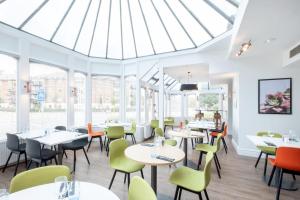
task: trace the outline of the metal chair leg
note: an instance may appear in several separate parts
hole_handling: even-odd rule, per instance
[[[198,171],[200,168],[200,167],[202,160],[203,153],[204,152],[200,151],[199,159],[197,167]]]
[[[4,167],[2,171],[4,173],[7,167],[13,153],[11,151]]]
[[[144,180],[144,177],[143,170],[139,171],[141,172],[141,175]]]
[[[275,169],[276,171],[276,166],[274,166],[271,173],[268,183],[268,185],[269,187],[271,183],[274,175]]]
[[[214,155],[214,160],[217,171],[219,177],[221,180],[221,177],[219,169],[215,156]]]
[[[174,200],[177,200],[179,188],[177,185],[175,193]]]
[[[209,197],[207,192],[206,189],[204,189],[204,193],[207,200],[209,200]]]
[[[115,170],[112,178],[109,186],[109,188],[110,190],[113,183],[114,179],[116,175],[117,170]]]
[[[262,152],[260,152],[259,156],[256,162],[255,167],[256,168],[259,162],[262,155]]]
[[[21,153],[18,153],[18,157],[17,162],[14,173],[14,177],[17,173],[17,172],[19,164],[20,158]]]
[[[90,162],[86,152],[83,146],[83,151],[87,161],[90,166]]]
[[[199,199],[200,200],[202,200],[202,196],[201,192],[198,193]]]
[[[277,190],[276,196],[276,200],[279,200],[281,187],[282,183],[283,175],[283,171],[284,170],[280,169],[280,178]]]
[[[265,159],[264,172],[264,176],[266,176],[267,166],[268,159],[268,155],[267,153]]]
[[[93,137],[91,137],[89,143],[87,150],[87,152],[88,152],[93,139]]]

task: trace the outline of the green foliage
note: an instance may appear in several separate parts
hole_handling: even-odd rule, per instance
[[[201,94],[203,95],[199,95],[200,101],[200,107],[208,110],[217,110],[218,108],[218,94]]]

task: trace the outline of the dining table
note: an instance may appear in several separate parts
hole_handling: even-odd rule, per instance
[[[300,148],[300,139],[289,139],[285,140],[283,136],[283,138],[278,138],[267,136],[266,136],[247,135],[248,140],[250,140],[252,144],[256,146],[269,147],[279,148],[280,147],[285,147]],[[282,182],[282,184],[281,188],[287,190],[293,191],[298,190],[297,183],[296,181],[290,181],[286,180]],[[280,177],[280,170],[276,168],[275,175],[275,180],[274,178],[270,186],[276,187],[278,186]],[[267,184],[269,180],[269,176],[264,176],[263,179]]]
[[[45,184],[33,187],[26,189],[10,194],[9,194],[7,199],[12,200],[46,200],[55,200],[59,199],[58,196],[59,188],[57,187],[57,183],[48,183],[50,184]],[[76,190],[79,190],[78,193],[79,196],[72,199],[81,200],[96,200],[103,199],[116,200],[120,200],[118,196],[114,194],[111,190],[109,190],[106,188],[97,184],[85,182],[78,182]],[[69,198],[67,199],[71,199],[73,198]]]
[[[201,132],[196,131],[192,131],[188,129],[180,129],[176,130],[170,130],[168,133],[169,136],[182,138],[183,140],[183,148],[185,155],[184,160],[183,162],[184,166],[188,166],[188,139],[193,139],[204,138],[205,134]]]
[[[75,132],[76,131],[69,131],[39,130],[33,130],[31,131],[29,130],[24,132],[15,134],[21,139],[24,140],[28,139],[32,139],[40,142],[41,144],[49,146],[57,146],[58,156],[58,164],[62,165],[63,153],[63,149],[62,147],[64,143],[68,143],[73,141],[76,140],[86,138],[88,137],[88,134]]]
[[[151,186],[153,189],[156,194],[157,192],[157,167],[159,166],[172,165],[177,163],[183,160],[185,156],[185,154],[181,149],[166,144],[164,145],[159,145],[152,143],[141,143],[143,144],[138,144],[130,146],[125,150],[125,156],[130,159],[142,164],[146,165],[151,166]]]
[[[207,143],[209,143],[209,130],[216,129],[216,123],[214,121],[200,120],[198,121],[192,121],[187,124],[187,127],[191,129],[203,129],[201,130],[205,131],[207,138]]]

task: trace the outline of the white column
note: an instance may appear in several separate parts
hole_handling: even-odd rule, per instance
[[[185,94],[181,93],[181,118],[184,119],[185,118],[184,107],[184,95]]]
[[[86,123],[92,122],[92,78],[91,73],[90,64],[88,64],[88,70],[86,78],[86,110],[85,108],[86,116]]]
[[[163,66],[161,65],[159,65],[159,74],[158,72],[159,76],[159,103],[158,101],[159,109],[159,127],[163,129],[164,123],[164,75]]]
[[[137,66],[136,70],[137,74],[136,79],[136,123],[139,124],[140,124],[141,120],[141,105],[140,107],[141,103],[141,89],[140,76],[139,69],[139,65],[137,62],[136,68]]]
[[[144,102],[145,114],[145,123],[147,124],[149,121],[149,99],[150,101],[149,97],[150,97],[149,93],[149,89],[147,87],[145,90],[145,98]]]
[[[120,87],[120,111],[121,121],[124,122],[126,121],[126,107],[125,90],[125,67],[123,63],[121,66],[121,70]]]
[[[67,127],[69,127],[69,128],[74,126],[74,98],[72,94],[72,88],[74,88],[74,71],[75,70],[71,69],[68,71],[67,82]]]
[[[17,123],[17,131],[23,131],[29,129],[30,125],[29,123],[30,101],[30,93],[26,93],[24,89],[24,84],[28,81],[30,81],[30,76],[29,55],[29,44],[28,42],[24,40],[20,40],[19,47],[20,56],[18,61],[17,78],[17,92],[16,101]]]

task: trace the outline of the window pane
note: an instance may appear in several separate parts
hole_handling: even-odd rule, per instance
[[[76,88],[77,92],[75,97],[74,95],[74,125],[77,126],[84,126],[85,124],[85,112],[86,86],[86,77],[84,74],[80,73],[74,73],[74,88]]]
[[[176,19],[171,12],[164,2],[165,1],[157,0],[153,0],[154,3],[159,12],[170,35],[174,42],[175,46],[178,49],[182,49],[191,48],[194,46],[193,45],[184,31],[180,26]]]
[[[145,122],[145,106],[146,96],[146,92],[145,88],[142,87],[141,90],[141,100],[140,104],[141,102],[141,108],[140,106],[141,112],[141,116],[140,121],[141,119],[141,124],[144,124]]]
[[[214,120],[213,119],[213,118],[215,110],[218,110],[219,106],[219,94],[200,94],[199,97],[200,109],[203,110],[204,115],[204,119]]]
[[[191,94],[187,96],[188,98],[188,116],[190,119],[194,119],[197,112],[196,109],[198,109],[197,97],[196,94]]]
[[[131,122],[131,121],[135,121],[136,117],[136,77],[134,76],[129,76],[125,78],[125,94],[126,112],[126,121]]]
[[[194,0],[182,0],[198,18],[203,24],[214,36],[218,36],[228,30],[227,29],[229,22],[219,14],[206,3],[204,1]]]
[[[0,55],[0,89],[1,87],[0,94],[0,137],[1,139],[3,135],[4,138],[6,138],[5,133],[10,132],[16,132],[16,124],[16,88],[17,66],[17,59],[16,59],[12,57],[1,54]]]
[[[237,8],[231,4],[224,0],[210,0],[211,4],[212,3],[221,9],[224,13],[230,17],[235,15]]]
[[[89,2],[90,1],[84,0],[76,0],[74,4],[64,21],[61,26],[53,40],[54,42],[69,48],[73,49],[77,35],[80,29],[81,24],[84,18],[85,13],[87,9]]]
[[[99,6],[100,0],[93,0],[91,4],[90,9],[88,13],[80,35],[76,46],[75,49],[75,50],[87,55],[89,53],[90,43],[91,43],[94,26],[96,20],[98,8]]]
[[[47,3],[23,28],[25,31],[29,32],[38,36],[49,40],[54,32],[58,26],[60,21],[63,17],[72,1],[70,0],[61,1],[59,0],[52,0]]]
[[[107,35],[108,31],[108,25],[110,1],[108,0],[102,0],[97,23],[94,37],[91,49],[90,55],[92,56],[105,58],[106,56]]]
[[[39,129],[43,129],[52,128],[58,125],[67,125],[66,103],[67,91],[67,73],[66,71],[56,67],[44,64],[34,63],[30,63],[30,79],[32,83],[31,89],[30,108],[30,130]]]
[[[2,21],[13,26],[18,28],[27,18],[29,16],[34,12],[36,8],[37,8],[42,4],[44,0],[28,0],[24,1],[20,0],[8,0],[1,4],[0,9],[0,21]]]
[[[170,116],[175,117],[180,117],[181,115],[181,95],[170,95]]]
[[[94,124],[101,123],[112,120],[115,121],[119,121],[120,119],[119,107],[120,91],[120,79],[116,77],[108,76],[93,76],[92,81],[92,120]]]

